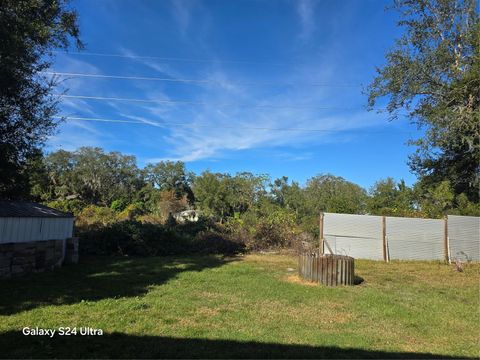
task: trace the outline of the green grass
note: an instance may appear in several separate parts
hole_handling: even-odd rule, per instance
[[[330,288],[301,283],[287,268],[296,268],[296,258],[288,255],[249,255],[236,258],[213,257],[97,258],[83,259],[82,264],[62,268],[53,273],[34,274],[28,277],[0,281],[0,358],[89,357],[141,358],[162,357],[252,357],[294,357],[299,358],[312,357],[363,358],[463,357],[479,358],[479,292],[480,264],[469,265],[463,273],[455,272],[452,266],[430,262],[390,262],[356,261],[356,275],[364,280],[357,286]],[[104,336],[56,336],[51,338],[21,335],[22,327],[38,327],[45,328],[85,326],[104,329]]]

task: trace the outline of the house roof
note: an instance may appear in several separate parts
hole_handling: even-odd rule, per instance
[[[60,211],[37,203],[20,201],[4,201],[0,200],[0,217],[49,217],[47,218],[56,217],[73,217],[73,214]]]

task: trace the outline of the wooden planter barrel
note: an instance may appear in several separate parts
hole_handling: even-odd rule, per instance
[[[354,285],[354,258],[348,256],[338,255],[321,255],[317,252],[302,252],[299,256],[299,274],[302,278],[329,286],[346,285]]]

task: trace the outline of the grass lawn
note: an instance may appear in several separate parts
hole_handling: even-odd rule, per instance
[[[452,266],[430,262],[392,262],[356,261],[356,275],[364,279],[361,284],[350,287],[329,288],[300,282],[288,268],[297,268],[296,258],[288,255],[249,255],[236,258],[212,257],[97,258],[82,259],[82,264],[62,268],[52,273],[35,274],[30,277],[0,281],[0,358],[88,357],[142,358],[157,357],[243,357],[302,358],[311,357],[364,358],[465,357],[478,358],[480,354],[479,336],[479,294],[480,264],[469,265],[463,273],[455,272]],[[88,327],[103,329],[104,336],[25,336],[20,333],[23,327],[35,328]]]

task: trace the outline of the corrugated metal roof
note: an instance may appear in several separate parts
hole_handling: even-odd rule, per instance
[[[0,201],[0,217],[49,217],[47,218],[56,217],[73,217],[73,214],[60,211],[40,204],[31,202],[15,201]]]

